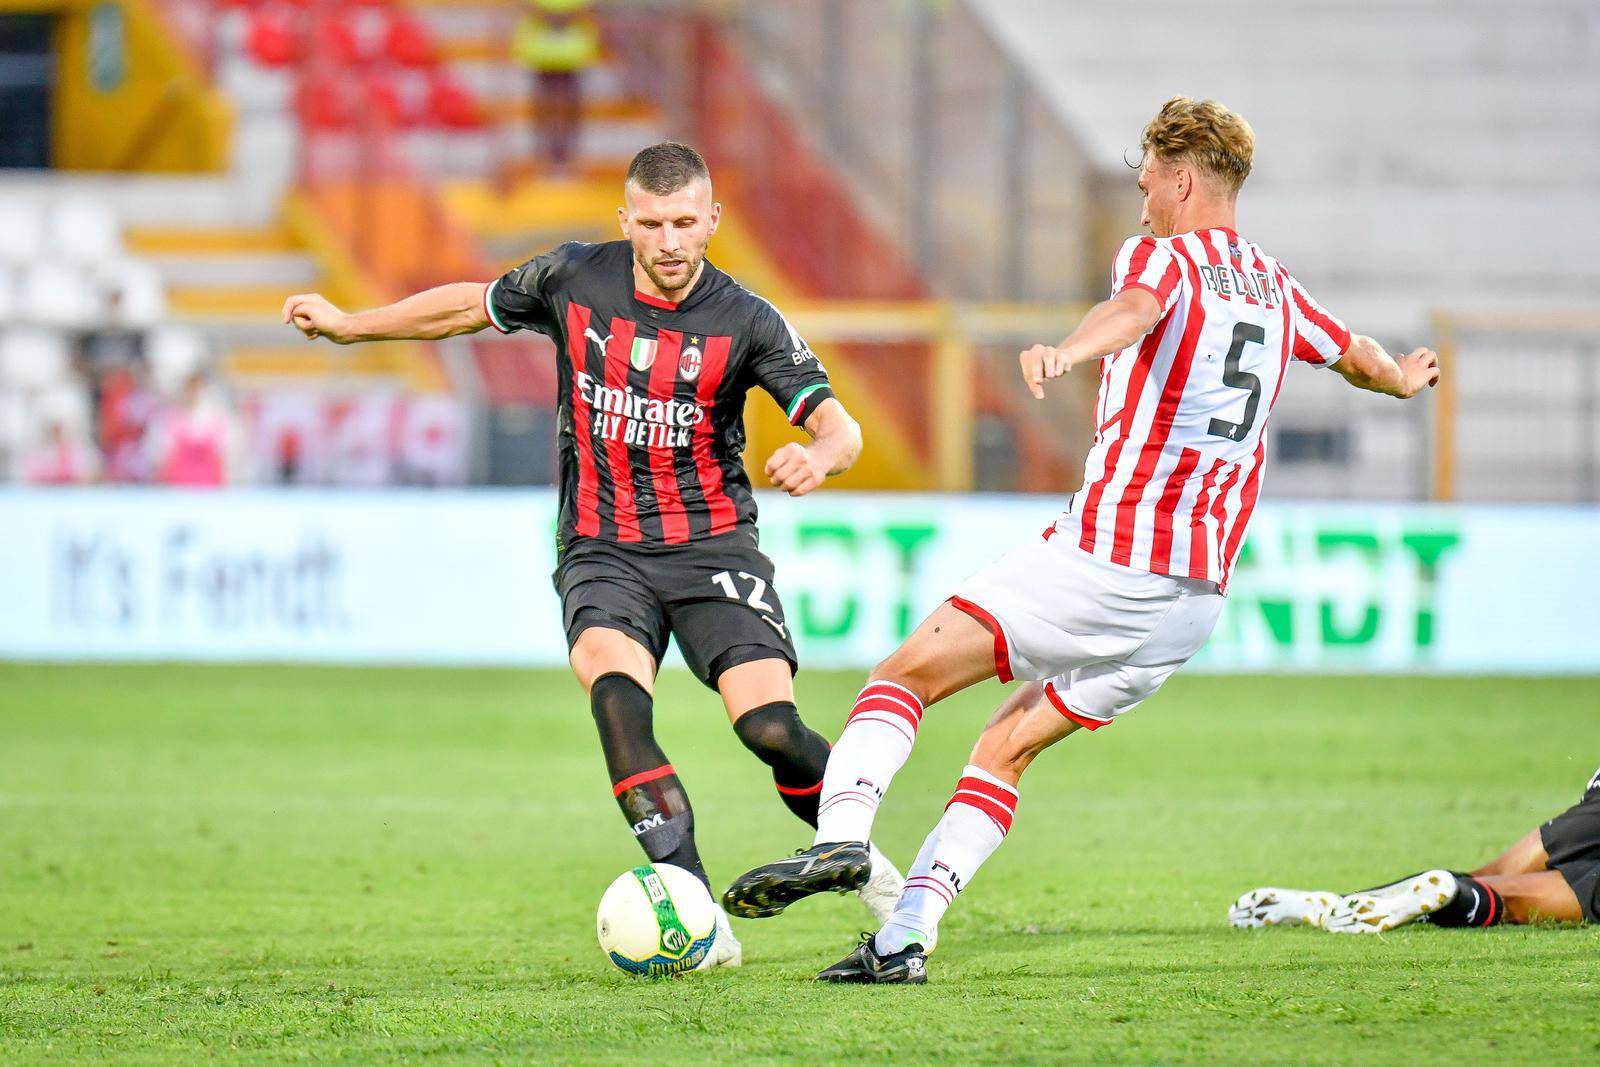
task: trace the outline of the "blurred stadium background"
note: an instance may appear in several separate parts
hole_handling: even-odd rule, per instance
[[[1225,628],[1207,662],[1230,667],[1600,669],[1591,551],[1600,532],[1600,266],[1587,239],[1600,232],[1600,14],[1585,0],[1221,4],[911,0],[671,2],[667,0],[2,0],[0,11],[0,461],[5,538],[0,656],[560,662],[548,588],[555,379],[548,341],[527,336],[346,347],[302,342],[277,317],[285,294],[316,288],[346,307],[372,306],[439,281],[488,278],[560,240],[610,238],[622,166],[641,145],[674,136],[703,148],[729,213],[712,258],[792,314],[869,430],[864,461],[834,487],[883,495],[771,503],[766,534],[790,585],[805,573],[800,638],[812,663],[867,664],[979,557],[1043,520],[1079,479],[1096,379],[1084,374],[1038,405],[1015,382],[1015,351],[1058,336],[1105,289],[1110,254],[1139,221],[1130,160],[1144,119],[1172,92],[1220,97],[1256,124],[1260,156],[1243,202],[1242,229],[1284,258],[1346,320],[1397,349],[1432,342],[1445,354],[1445,384],[1421,404],[1362,396],[1330,375],[1297,374],[1272,423],[1272,474]],[[757,464],[789,429],[760,396],[748,413]],[[130,490],[163,484],[221,491],[175,495]]]
[[[706,0],[0,0],[0,1060],[138,1062],[446,1056],[571,1062],[886,1061],[924,1060],[1359,1063],[1593,1062],[1594,931],[1400,932],[1384,940],[1234,935],[1222,909],[1251,884],[1361,885],[1426,863],[1477,863],[1569,802],[1593,769],[1600,652],[1600,11],[1593,0]],[[833,737],[866,669],[966,574],[1048,523],[1080,478],[1096,376],[1076,374],[1036,404],[1016,380],[1019,348],[1059,338],[1108,285],[1111,253],[1139,224],[1132,160],[1144,121],[1173,93],[1217,97],[1251,119],[1260,139],[1239,228],[1283,259],[1329,308],[1395,350],[1432,343],[1445,360],[1441,388],[1405,405],[1297,367],[1273,415],[1268,481],[1218,629],[1203,654],[1142,713],[1032,770],[1020,830],[951,919],[928,997],[805,1000],[800,985],[860,928],[854,902],[827,900],[774,924],[743,924],[745,971],[664,989],[605,974],[588,927],[599,892],[637,854],[600,790],[602,764],[565,657],[554,592],[554,370],[547,340],[487,333],[433,345],[307,343],[279,320],[285,295],[315,289],[354,309],[444,281],[486,279],[564,239],[610,239],[624,164],[639,147],[671,136],[703,149],[727,212],[710,257],[790,313],[866,428],[860,466],[809,498],[763,497],[762,529],[801,653],[801,711]],[[690,785],[714,878],[762,860],[797,829],[687,673],[668,672],[657,699],[663,742]],[[985,685],[942,706],[878,827],[890,854],[909,858],[999,687]],[[792,431],[765,395],[751,396],[749,457],[756,467]]]

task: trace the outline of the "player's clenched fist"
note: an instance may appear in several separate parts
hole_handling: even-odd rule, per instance
[[[1433,350],[1423,347],[1401,356],[1396,360],[1402,372],[1403,381],[1401,398],[1410,398],[1421,392],[1423,388],[1436,386],[1441,373],[1438,356]]]
[[[765,472],[774,486],[783,490],[791,496],[801,496],[813,490],[824,481],[828,473],[826,467],[804,445],[790,441],[775,451],[765,466]]]
[[[314,339],[321,336],[340,344],[350,343],[351,338],[344,329],[348,316],[318,293],[292,295],[286,300],[283,310],[283,320],[296,327],[308,338]]]
[[[1026,384],[1035,398],[1044,399],[1043,382],[1060,376],[1070,371],[1071,361],[1065,349],[1040,344],[1036,344],[1020,354],[1021,371]]]

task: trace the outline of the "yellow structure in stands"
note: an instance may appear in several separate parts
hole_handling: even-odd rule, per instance
[[[0,0],[0,13],[53,15],[58,21],[55,35],[57,70],[52,135],[55,168],[69,170],[181,172],[216,171],[226,167],[230,148],[233,112],[225,96],[210,83],[198,63],[167,30],[150,0]]]

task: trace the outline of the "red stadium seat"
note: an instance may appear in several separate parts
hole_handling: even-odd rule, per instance
[[[436,62],[436,52],[431,34],[427,26],[421,20],[407,14],[396,14],[390,21],[385,35],[384,52],[391,61],[403,67],[418,68],[430,67]]]
[[[333,74],[306,75],[301,80],[296,93],[295,108],[302,124],[312,132],[349,129],[357,124],[359,117],[358,103],[345,80]]]
[[[484,119],[481,107],[469,90],[443,72],[436,72],[430,80],[427,97],[427,112],[429,123],[449,129],[473,129],[483,126]]]
[[[287,66],[301,58],[302,51],[300,37],[295,31],[292,16],[280,9],[257,10],[252,14],[246,33],[245,48],[249,56],[258,64],[269,67]]]
[[[359,31],[356,21],[348,11],[335,10],[318,16],[314,24],[312,43],[316,51],[347,67],[363,65],[373,58],[373,48]]]
[[[368,107],[372,109],[374,116],[386,125],[393,127],[407,128],[417,125],[421,120],[420,108],[413,103],[413,94],[408,94],[400,79],[390,72],[380,71],[369,74],[364,85]]]

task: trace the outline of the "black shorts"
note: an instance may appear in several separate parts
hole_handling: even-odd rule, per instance
[[[1578,804],[1541,825],[1540,836],[1548,857],[1547,866],[1561,873],[1577,897],[1587,922],[1600,923],[1600,774]]]
[[[733,666],[762,659],[784,659],[794,672],[798,663],[781,601],[774,588],[774,564],[756,548],[754,532],[743,530],[686,544],[646,548],[590,538],[578,539],[567,548],[551,577],[561,599],[569,651],[584,630],[596,626],[616,629],[634,638],[649,650],[659,665],[672,635],[690,668],[703,683],[714,689],[722,672]]]

